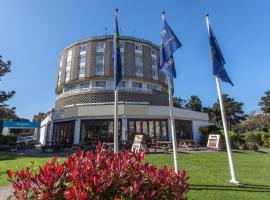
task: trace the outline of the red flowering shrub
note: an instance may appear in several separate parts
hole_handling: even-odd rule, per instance
[[[137,154],[127,151],[118,154],[114,154],[109,151],[101,151],[101,145],[98,145],[96,154],[90,151],[85,153],[80,151],[69,156],[64,163],[60,164],[56,158],[42,166],[37,174],[32,171],[33,165],[25,170],[18,171],[14,174],[10,171],[7,172],[15,190],[14,194],[17,199],[25,200],[32,199],[71,199],[75,200],[94,199],[102,200],[105,199],[119,200],[144,199],[158,200],[163,199],[187,199],[184,195],[188,190],[189,186],[187,182],[188,177],[186,171],[180,171],[176,175],[173,169],[165,166],[158,168],[143,161],[144,156],[143,152]]]

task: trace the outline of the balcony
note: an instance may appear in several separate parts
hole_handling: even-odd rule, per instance
[[[105,86],[98,87],[94,87],[84,88],[76,89],[64,92],[60,94],[56,97],[56,100],[58,100],[62,98],[67,96],[72,95],[89,92],[102,91],[114,91],[114,87],[109,85],[105,85]],[[153,91],[153,89],[146,88],[130,87],[125,87],[119,86],[119,91],[122,92],[133,92],[148,93],[152,93]]]

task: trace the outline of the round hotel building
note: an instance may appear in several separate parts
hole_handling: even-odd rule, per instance
[[[57,142],[65,144],[74,144],[97,141],[113,142],[113,114],[114,99],[113,76],[114,72],[112,56],[113,46],[113,36],[109,35],[93,37],[84,40],[78,41],[65,48],[61,54],[60,59],[56,87],[56,97],[55,108],[48,112],[47,117],[41,123],[41,128],[39,138],[40,143],[44,144],[47,142]],[[128,36],[122,36],[120,39],[120,46],[122,66],[122,80],[119,86],[119,141],[132,141],[135,134],[144,134],[147,139],[168,140],[172,139],[169,133],[170,128],[168,121],[169,117],[167,84],[164,73],[158,70],[159,60],[159,46],[146,40]],[[208,123],[208,115],[204,113],[196,112],[184,109],[174,108],[177,139],[192,139],[198,142],[199,138],[198,127]]]

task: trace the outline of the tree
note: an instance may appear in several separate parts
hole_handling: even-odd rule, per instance
[[[9,108],[9,104],[8,106],[5,102],[14,96],[15,92],[16,91],[10,91],[8,92],[4,91],[0,91],[0,122],[3,122],[4,120],[17,118],[16,114],[15,113],[15,107],[13,107]],[[10,61],[6,61],[6,62],[2,60],[2,56],[0,56],[0,80],[1,82],[1,77],[5,76],[5,75],[11,71],[10,69],[11,63]]]
[[[262,111],[265,113],[270,113],[270,90],[269,90],[265,92],[265,96],[261,97],[261,101],[259,102],[259,106],[260,106]]]
[[[270,116],[269,114],[259,113],[254,113],[247,117],[247,119],[240,124],[238,125],[240,126],[236,127],[246,132],[247,131],[262,131],[266,128],[267,129],[270,125]]]
[[[195,111],[201,112],[202,110],[202,102],[198,96],[192,95],[194,96],[191,96],[186,105],[187,109],[189,109]]]
[[[243,103],[242,102],[238,102],[233,98],[229,97],[229,95],[225,94],[223,94],[223,99],[225,111],[226,118],[228,125],[229,130],[231,130],[232,126],[236,124],[240,123],[240,121],[245,119],[243,115],[244,115],[243,107]],[[208,111],[211,113],[211,117],[210,118],[213,123],[220,128],[222,127],[222,121],[220,107],[219,101],[217,101],[217,102],[213,104],[212,109]]]
[[[186,108],[186,100],[181,98],[182,97],[175,97],[174,95],[173,100],[173,106],[179,108]]]

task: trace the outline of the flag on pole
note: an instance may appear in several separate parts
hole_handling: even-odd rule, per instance
[[[213,74],[220,79],[225,82],[230,83],[233,87],[233,84],[224,67],[225,63],[225,60],[219,47],[217,40],[211,27],[209,23],[209,39],[210,43],[211,51],[213,66]]]
[[[115,14],[115,30],[113,40],[113,55],[114,67],[115,73],[114,82],[115,86],[114,84],[115,89],[116,89],[118,85],[121,81],[122,77],[122,73],[121,58],[120,43],[119,36],[118,19],[118,9],[116,9]]]
[[[229,136],[228,133],[227,124],[224,105],[220,85],[220,79],[225,82],[229,82],[232,86],[233,84],[228,75],[224,67],[225,61],[222,54],[217,42],[217,41],[211,28],[209,23],[208,14],[206,14],[206,21],[209,34],[211,51],[213,64],[213,72],[215,76],[217,88],[218,98],[219,96],[220,107],[223,126],[228,157],[231,176],[231,178],[230,182],[234,183],[235,185],[239,185],[239,181],[237,181],[232,154]]]
[[[175,130],[175,124],[173,110],[172,89],[172,82],[173,78],[176,78],[176,72],[174,64],[173,55],[176,49],[180,48],[181,44],[179,40],[178,40],[176,36],[167,23],[165,19],[165,12],[162,12],[162,18],[163,24],[161,40],[160,55],[160,64],[159,69],[167,74],[168,86],[169,105],[170,121],[171,133],[172,137],[173,149],[173,153],[174,167],[175,173],[178,173],[178,161],[177,148],[177,144]]]
[[[167,74],[171,77],[177,78],[176,77],[176,72],[174,64],[173,55],[176,49],[180,48],[182,46],[180,42],[170,27],[167,23],[164,17],[163,20],[163,26],[161,39],[160,58],[160,64],[159,69]]]

